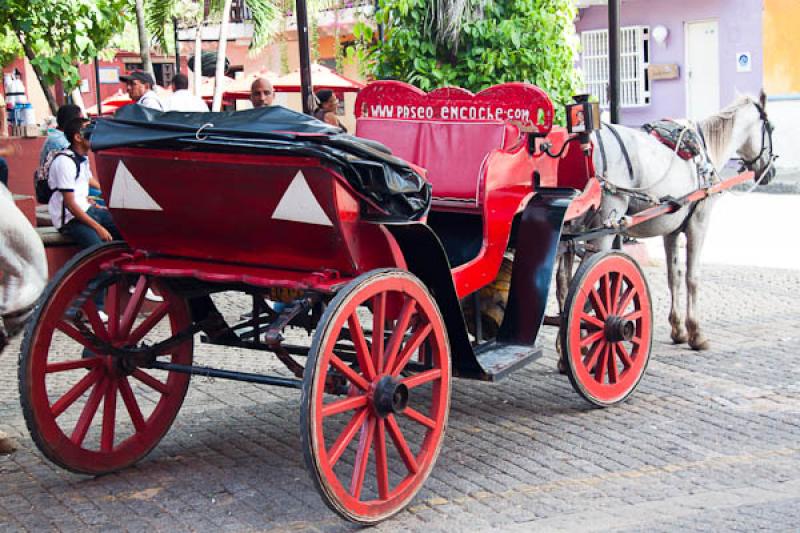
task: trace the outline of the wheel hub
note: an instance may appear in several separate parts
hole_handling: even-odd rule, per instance
[[[609,316],[606,322],[605,331],[606,339],[610,342],[614,342],[631,341],[635,334],[636,326],[634,321],[617,316]]]
[[[381,417],[385,417],[391,414],[399,414],[403,412],[408,404],[409,396],[409,390],[407,386],[390,376],[384,376],[377,381],[373,395],[373,403],[376,413]]]

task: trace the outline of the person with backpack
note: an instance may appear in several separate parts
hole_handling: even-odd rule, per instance
[[[48,202],[48,210],[54,226],[58,231],[72,238],[82,248],[87,248],[96,244],[122,238],[106,208],[92,205],[89,199],[89,184],[93,179],[89,164],[88,156],[91,141],[83,136],[82,130],[90,121],[79,117],[73,119],[66,124],[64,130],[65,135],[70,144],[68,149],[58,152],[49,158],[49,166],[47,170],[47,185],[51,192]],[[37,197],[41,200],[41,187],[37,183]]]
[[[79,106],[72,104],[66,104],[59,107],[56,117],[57,128],[53,131],[49,132],[46,140],[41,149],[39,164],[40,168],[44,166],[48,157],[51,153],[69,148],[70,143],[64,133],[64,130],[67,123],[76,118],[83,118],[83,112]],[[98,205],[105,205],[101,195],[100,184],[94,177],[90,183],[89,197]]]

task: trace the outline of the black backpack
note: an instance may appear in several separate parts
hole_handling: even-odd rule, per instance
[[[80,173],[80,163],[75,155],[70,150],[53,150],[47,156],[44,162],[34,171],[34,182],[36,198],[39,203],[43,204],[47,204],[55,191],[49,184],[49,172],[53,162],[58,156],[63,155],[70,157],[76,164],[76,181]]]

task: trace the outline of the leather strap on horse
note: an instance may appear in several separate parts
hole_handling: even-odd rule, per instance
[[[614,136],[619,144],[628,169],[630,179],[632,184],[634,181],[634,173],[631,159],[626,147],[620,135],[616,129],[610,124],[603,123],[603,126],[607,127],[611,132]]]

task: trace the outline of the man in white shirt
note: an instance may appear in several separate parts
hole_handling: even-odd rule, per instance
[[[176,74],[172,80],[173,93],[168,103],[168,111],[199,112],[209,112],[208,106],[200,97],[193,94],[188,90],[188,79],[186,75],[182,74]]]
[[[89,184],[92,178],[88,157],[91,142],[83,136],[82,130],[89,122],[84,118],[75,118],[67,123],[64,130],[65,135],[71,146],[52,161],[49,169],[48,182],[50,188],[54,191],[48,203],[48,210],[54,226],[57,230],[69,236],[78,243],[81,248],[87,248],[96,244],[122,238],[117,229],[107,209],[92,205],[89,199]]]
[[[120,80],[126,83],[127,90],[130,97],[137,104],[160,111],[166,111],[165,106],[153,89],[155,82],[150,74],[141,70],[136,70],[127,75],[120,76]]]

